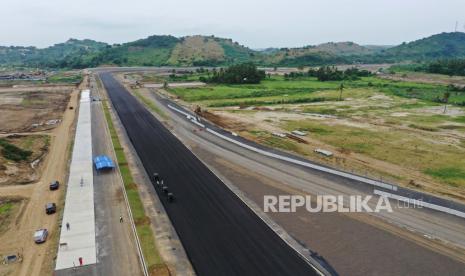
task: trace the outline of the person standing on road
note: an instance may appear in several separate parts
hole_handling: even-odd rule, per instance
[[[124,222],[123,221],[123,217],[121,215],[119,218],[120,223]]]
[[[68,230],[69,232],[70,228],[70,225],[68,221],[66,224],[67,231]]]

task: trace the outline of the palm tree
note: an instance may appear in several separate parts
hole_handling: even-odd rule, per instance
[[[342,98],[342,94],[344,87],[344,86],[342,82],[339,87],[340,93],[339,99],[341,102]]]
[[[450,95],[450,93],[451,92],[448,91],[444,92],[443,99],[443,101],[445,104],[443,113],[445,114],[446,113],[447,105]]]

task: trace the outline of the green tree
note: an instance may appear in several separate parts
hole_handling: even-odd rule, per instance
[[[265,79],[266,75],[263,70],[258,70],[256,66],[252,63],[243,63],[241,64],[233,65],[225,69],[222,68],[218,71],[214,70],[212,76],[207,78],[203,77],[199,78],[203,82],[217,83],[238,84],[255,84],[260,83],[261,80]]]
[[[443,101],[445,104],[443,113],[445,114],[446,112],[448,101],[449,101],[450,93],[449,91],[445,91],[443,97]]]
[[[341,102],[342,100],[342,95],[344,87],[344,85],[342,82],[339,87],[340,92],[339,99]]]

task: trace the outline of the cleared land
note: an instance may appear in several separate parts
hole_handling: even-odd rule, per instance
[[[22,255],[20,261],[10,265],[0,265],[0,275],[50,275],[53,267],[52,263],[56,255],[58,219],[63,206],[62,189],[52,193],[48,189],[48,184],[53,180],[65,181],[69,154],[69,148],[74,126],[74,116],[75,110],[68,107],[76,107],[78,94],[75,86],[67,83],[47,84],[36,82],[9,81],[0,85],[0,131],[4,133],[0,137],[0,186],[1,202],[10,201],[3,208],[7,217],[2,223],[3,230],[0,234],[0,256],[13,253]],[[40,228],[47,228],[49,232],[49,239],[45,244],[37,245],[33,242],[32,236],[34,231]],[[44,206],[48,201],[57,203],[58,214],[47,216],[44,211]],[[32,127],[36,122],[38,126]]]
[[[38,180],[41,171],[43,160],[48,152],[50,137],[47,135],[11,135],[1,138],[0,139],[0,186],[4,185],[27,184]]]
[[[312,78],[304,78],[287,80],[280,76],[274,76],[257,85],[211,85],[204,87],[189,88],[177,87],[168,89],[169,93],[191,107],[201,106],[205,117],[222,126],[243,136],[265,144],[301,154],[311,159],[357,173],[387,180],[415,188],[444,195],[461,200],[465,200],[465,162],[462,157],[465,152],[465,108],[459,106],[465,99],[465,93],[452,93],[448,101],[457,105],[449,105],[444,114],[444,104],[437,102],[447,90],[447,85],[388,80],[372,77],[368,77],[353,81],[345,81],[341,99],[339,88],[340,82],[320,82]],[[304,131],[308,135],[300,137],[301,141],[272,135],[272,133],[288,133],[294,130]],[[334,157],[327,158],[313,152],[317,147],[333,151]]]
[[[66,85],[64,86],[32,86],[16,88],[0,88],[0,116],[3,120],[0,120],[0,133],[25,132],[34,132],[52,129],[62,118],[62,114],[67,105],[70,97],[70,93],[75,87]]]
[[[1,198],[0,196],[0,235],[7,231],[8,227],[13,221],[16,217],[21,208],[24,199],[19,197],[11,197]]]

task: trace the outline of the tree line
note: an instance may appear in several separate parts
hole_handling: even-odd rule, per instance
[[[251,63],[243,63],[241,64],[233,65],[226,68],[227,69],[221,68],[219,70],[213,69],[211,75],[210,73],[207,77],[203,76],[199,78],[200,81],[208,83],[214,83],[237,84],[257,84],[261,82],[266,76],[264,70],[258,70],[255,64]]]
[[[447,59],[443,60],[438,60],[430,63],[426,66],[425,71],[432,73],[443,74],[452,76],[454,75],[461,76],[465,76],[465,59]]]
[[[356,80],[362,77],[366,77],[371,75],[371,72],[365,70],[361,70],[355,67],[346,69],[345,71],[340,70],[333,66],[323,66],[315,69],[310,68],[307,72],[293,72],[284,74],[284,79],[293,79],[303,77],[316,77],[320,81],[333,81],[352,80]]]

